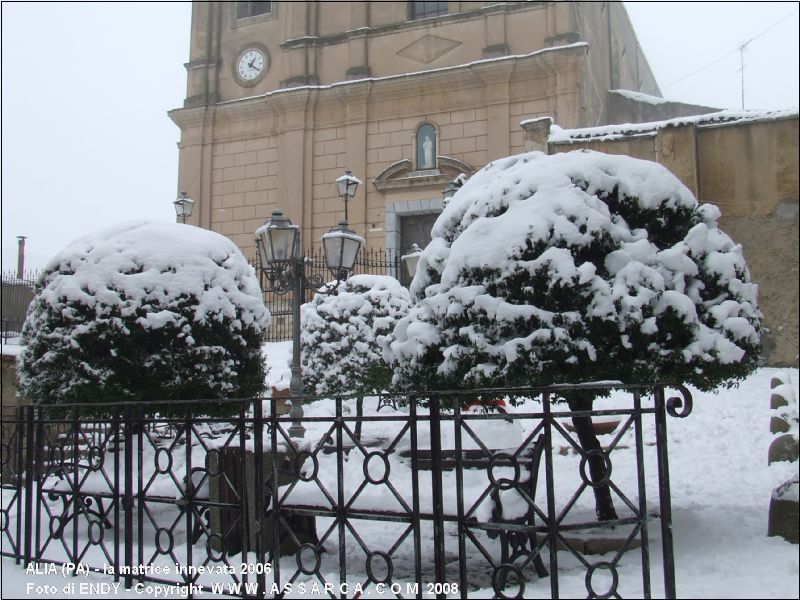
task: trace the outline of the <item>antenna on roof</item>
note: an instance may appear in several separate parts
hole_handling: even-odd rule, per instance
[[[745,108],[745,103],[744,96],[745,98],[744,83],[744,64],[743,57],[744,51],[748,44],[756,38],[751,38],[739,46],[740,58],[740,67],[739,71],[741,74],[741,107],[743,111]]]

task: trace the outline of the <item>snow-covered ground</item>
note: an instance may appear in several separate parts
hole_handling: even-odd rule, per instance
[[[669,419],[668,424],[677,591],[680,597],[782,598],[798,597],[800,565],[797,546],[766,536],[768,507],[772,489],[798,473],[798,462],[767,465],[767,450],[773,437],[769,432],[770,378],[780,373],[790,378],[792,391],[798,396],[798,369],[761,369],[735,389],[704,394],[693,389],[694,409],[688,419]],[[96,574],[67,579],[60,574],[27,574],[10,559],[2,559],[2,597],[80,597],[80,583],[113,583],[113,577]],[[633,498],[637,496],[631,432],[620,438],[620,449],[613,451],[613,482]],[[586,597],[585,569],[559,552],[561,597]],[[372,522],[358,522],[353,527],[375,550],[385,543],[387,551],[406,526]],[[570,452],[554,456],[557,498],[567,499],[577,485],[577,458]],[[623,597],[641,597],[640,554],[634,550],[620,565],[620,592]],[[649,526],[654,597],[663,596],[659,522],[655,519]],[[321,573],[327,580],[338,581],[338,536],[336,528],[324,543],[328,552],[322,556]],[[354,507],[388,506],[393,496],[385,486],[366,486],[354,503]],[[395,453],[390,455],[391,481],[401,497],[408,497],[409,464]],[[654,446],[645,446],[646,486],[650,510],[657,510],[657,485]],[[269,376],[274,383],[287,383],[287,343],[265,348],[266,355],[277,360]],[[132,590],[85,587],[83,597],[145,598],[154,596],[156,589]],[[353,449],[345,463],[346,481],[363,480],[364,455]],[[320,455],[320,480],[335,492],[335,468],[334,455]],[[485,484],[485,474],[464,472],[466,501],[476,498]],[[550,597],[550,580],[529,578],[525,597]],[[392,435],[392,425],[365,422],[363,435],[366,440]],[[366,574],[356,568],[358,550],[348,546],[348,573],[352,584],[366,580]],[[445,510],[455,505],[455,472],[445,472]],[[396,581],[412,582],[412,566],[400,558],[394,563]],[[332,416],[332,402],[317,402],[306,407],[306,416]],[[423,572],[432,569],[428,527],[423,523]],[[579,517],[591,513],[593,505],[589,492],[584,492],[573,509]],[[478,582],[470,597],[491,597],[490,583],[483,586],[478,572],[470,573],[470,580]],[[295,488],[289,500],[301,504],[315,501],[308,483],[309,489]],[[309,423],[306,439],[312,440],[331,424]],[[468,545],[471,568],[479,570],[487,563]],[[423,475],[420,500],[424,511],[431,498]],[[54,595],[28,588],[27,584],[57,586]],[[457,539],[448,528],[447,553],[457,550]],[[486,438],[499,438],[514,432],[482,431]],[[293,556],[282,560],[282,569],[297,568]],[[390,593],[379,594],[373,586],[364,597],[395,597]],[[328,522],[318,518],[317,530],[321,536],[327,528]],[[375,414],[375,402],[365,402],[365,414]],[[652,425],[644,424],[645,440],[652,439]],[[451,563],[447,574],[457,581],[458,570]],[[64,585],[75,582],[75,593],[64,593]],[[531,424],[523,420],[520,435],[526,434]],[[380,465],[373,461],[368,468],[379,467],[374,477],[380,480]],[[544,503],[542,482],[536,498]],[[497,552],[498,544],[487,541],[487,546]],[[537,410],[536,406],[527,405],[516,410]],[[287,597],[313,597],[294,592]],[[620,398],[616,397],[604,402],[608,407]],[[207,592],[195,597],[217,597]],[[353,487],[349,487],[350,498],[356,495]],[[384,409],[380,416],[395,414]],[[355,409],[348,404],[344,412]]]

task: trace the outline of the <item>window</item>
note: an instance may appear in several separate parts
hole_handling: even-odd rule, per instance
[[[444,1],[413,1],[408,3],[409,5],[409,20],[415,20],[447,14],[448,10],[448,2]]]
[[[246,2],[236,2],[236,19],[242,19],[267,14],[271,13],[272,6],[272,2],[266,1],[248,1]]]
[[[436,143],[436,131],[433,125],[425,123],[418,128],[416,138],[417,154],[416,169],[420,170],[435,169],[437,152]]]

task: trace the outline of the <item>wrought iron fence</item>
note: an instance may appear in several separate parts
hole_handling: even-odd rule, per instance
[[[272,322],[267,335],[268,341],[274,342],[288,340],[292,338],[292,307],[293,295],[291,290],[284,294],[279,294],[274,292],[264,291],[264,301],[269,309],[272,316]],[[355,263],[353,274],[362,274],[385,275],[398,277],[400,270],[400,253],[392,249],[362,249]],[[331,278],[326,265],[323,249],[305,253],[305,274],[308,281],[320,280],[325,282]],[[269,288],[265,275],[261,272],[258,257],[250,262],[260,275],[262,291]],[[305,289],[303,302],[309,302],[313,297],[315,289]]]
[[[376,593],[384,597],[486,597],[572,597],[675,596],[666,417],[689,415],[692,396],[678,385],[679,397],[668,398],[663,385],[615,387],[611,400],[594,410],[570,411],[558,400],[575,386],[427,393],[366,398],[363,417],[355,411],[356,398],[322,399],[306,403],[304,440],[289,437],[288,428],[295,422],[270,400],[229,400],[230,417],[211,418],[193,414],[190,402],[183,417],[169,420],[145,415],[142,405],[109,405],[106,416],[96,419],[96,405],[63,405],[55,415],[40,407],[19,408],[2,443],[4,468],[0,522],[1,553],[25,564],[46,562],[101,571],[127,586],[164,585],[190,597],[203,591],[239,597],[276,597],[315,594],[321,597],[357,597]],[[614,427],[596,448],[585,449],[569,426],[586,417],[603,419],[594,429]],[[610,491],[618,511],[615,519],[597,521],[593,491],[603,486]],[[506,412],[485,412],[471,404],[480,398],[507,405]],[[581,386],[579,390],[609,391],[610,386]],[[595,458],[603,465],[599,475],[588,464]],[[654,561],[650,545],[661,546]]]
[[[9,271],[2,273],[0,286],[2,299],[2,317],[0,321],[0,336],[4,339],[16,337],[20,334],[26,315],[28,307],[34,295],[35,283],[41,273],[40,271],[25,271],[21,277],[17,277],[17,273]]]

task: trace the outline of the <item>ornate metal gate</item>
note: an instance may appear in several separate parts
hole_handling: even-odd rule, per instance
[[[288,436],[292,417],[279,414],[274,403],[260,400],[224,401],[229,417],[194,416],[190,402],[182,419],[145,417],[141,406],[108,406],[106,417],[96,417],[97,406],[61,406],[59,414],[28,406],[4,422],[1,522],[2,554],[24,563],[50,563],[98,570],[129,586],[171,586],[191,597],[205,591],[240,597],[288,597],[318,593],[322,597],[431,597],[487,595],[511,597],[587,595],[591,597],[675,596],[666,423],[667,415],[685,417],[691,410],[691,396],[679,385],[680,397],[667,399],[662,385],[616,387],[610,400],[593,410],[570,412],[558,400],[575,386],[429,393],[367,399],[363,418],[356,415],[354,398],[320,399],[306,404],[303,441]],[[614,425],[614,433],[598,433],[602,445],[586,451],[571,430],[570,419],[596,417],[595,429]],[[594,513],[594,489],[608,489],[616,505],[616,518],[599,522]],[[506,412],[484,412],[474,401],[489,405],[506,404]],[[652,561],[653,545],[660,546],[660,560]],[[594,460],[602,464],[600,475],[589,466]],[[387,408],[387,399],[398,401],[400,409]],[[596,393],[609,392],[609,386],[594,386]]]

